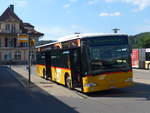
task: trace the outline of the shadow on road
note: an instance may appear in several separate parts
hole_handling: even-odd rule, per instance
[[[136,98],[145,98],[146,100],[150,100],[150,85],[146,84],[139,83],[135,83],[135,85],[131,87],[119,89],[113,89],[105,91],[103,91],[92,93],[86,94],[87,96],[92,97],[115,97],[113,98],[120,97],[124,97],[122,98],[126,97],[131,98],[129,97]]]
[[[78,113],[75,109],[67,105],[51,95],[46,92],[34,84],[32,84],[32,88],[26,88],[21,86],[11,75],[11,73],[14,73],[21,77],[18,73],[13,71],[10,73],[9,68],[5,67],[0,67],[0,93],[0,112],[5,113]],[[23,79],[27,81],[24,77]]]

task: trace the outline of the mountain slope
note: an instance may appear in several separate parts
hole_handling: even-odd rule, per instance
[[[133,49],[134,48],[150,48],[150,32],[144,32],[146,33],[141,33],[134,36],[129,36],[129,41]]]

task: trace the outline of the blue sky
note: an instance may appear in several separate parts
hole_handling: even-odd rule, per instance
[[[71,34],[75,32],[88,33],[98,32],[103,33],[111,33],[113,28],[119,28],[121,33],[125,33],[130,35],[134,35],[139,33],[144,32],[150,31],[150,13],[149,15],[150,7],[150,0],[0,0],[0,14],[2,14],[7,7],[12,3],[15,5],[15,12],[24,22],[28,22],[34,25],[37,30],[44,33],[46,35],[42,38],[45,39],[54,40],[59,38],[59,37]]]

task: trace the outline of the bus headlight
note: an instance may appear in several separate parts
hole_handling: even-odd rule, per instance
[[[129,78],[124,81],[126,82],[132,82],[134,80],[131,78]]]
[[[96,86],[96,84],[94,83],[89,83],[84,85],[85,87],[89,87]]]

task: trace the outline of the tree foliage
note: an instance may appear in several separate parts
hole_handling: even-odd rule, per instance
[[[53,40],[41,40],[39,41],[37,46],[46,44],[56,42]]]
[[[144,32],[146,33],[141,33],[134,36],[129,36],[129,43],[131,44],[132,48],[150,48],[150,32]]]

